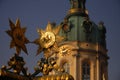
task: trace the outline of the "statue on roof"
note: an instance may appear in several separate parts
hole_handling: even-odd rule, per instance
[[[85,9],[85,4],[86,0],[69,0],[71,5],[71,8],[78,8]]]
[[[100,38],[101,42],[100,40],[101,45],[105,46],[106,48],[106,27],[104,26],[104,22],[102,21],[100,21],[98,25],[99,32]]]

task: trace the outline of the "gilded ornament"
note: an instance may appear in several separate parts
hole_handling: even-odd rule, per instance
[[[57,27],[53,25],[53,24],[49,22],[45,30],[39,29],[36,31],[39,33],[40,37],[33,42],[39,45],[39,47],[37,51],[37,55],[41,52],[43,51],[44,53],[44,55],[47,59],[49,57],[54,53],[58,52],[58,45],[56,45],[64,39],[64,38],[58,35],[61,28],[61,25],[57,26]]]
[[[55,37],[54,33],[50,32],[45,32],[42,36],[41,34],[40,43],[43,48],[48,48],[54,44],[55,42]]]
[[[12,40],[10,44],[10,48],[16,47],[14,48],[16,48],[16,52],[18,55],[21,51],[22,49],[27,55],[28,53],[27,54],[27,49],[25,45],[25,44],[29,43],[29,40],[25,37],[24,33],[25,35],[26,29],[27,28],[21,28],[20,22],[18,18],[16,21],[16,24],[15,24],[10,20],[9,19],[9,23],[11,30],[8,30],[6,31],[8,35],[12,38]]]
[[[66,56],[70,54],[71,53],[71,49],[70,49],[69,45],[63,45],[59,47],[59,52],[61,56]]]

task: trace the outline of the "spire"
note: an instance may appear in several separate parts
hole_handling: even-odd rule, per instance
[[[76,14],[74,15],[79,14],[82,15],[80,14],[84,15],[88,15],[88,11],[87,11],[85,6],[86,0],[69,0],[70,2],[70,9],[68,13],[69,17],[72,13],[72,15]]]
[[[86,0],[68,0],[70,1],[71,9],[75,8],[79,8],[85,10],[85,6]]]

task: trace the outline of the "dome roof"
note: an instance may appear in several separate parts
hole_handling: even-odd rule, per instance
[[[105,26],[104,28],[104,24],[105,23],[101,22],[97,25],[92,21],[90,20],[88,15],[88,11],[85,6],[85,4],[86,0],[70,0],[70,10],[69,10],[67,15],[61,24],[62,28],[60,32],[60,35],[66,37],[66,41],[78,41],[82,42],[97,43],[105,47],[106,47],[105,35],[106,31]]]
[[[100,22],[97,26],[93,21],[90,20],[88,16],[74,15],[72,15],[67,18],[65,18],[61,25],[62,25],[62,28],[60,32],[60,35],[65,37],[66,39],[66,41],[76,41],[85,42],[94,43],[98,43],[104,46],[105,46],[105,41],[106,43],[105,38],[105,36],[106,30],[103,24],[103,23]]]

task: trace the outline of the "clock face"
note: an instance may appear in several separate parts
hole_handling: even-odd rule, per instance
[[[70,49],[68,45],[63,45],[65,46],[61,46],[59,49],[60,55],[65,56],[69,55],[71,50]]]
[[[40,43],[43,48],[48,48],[54,44],[55,42],[55,37],[54,33],[50,32],[45,32],[42,36],[41,34]]]

